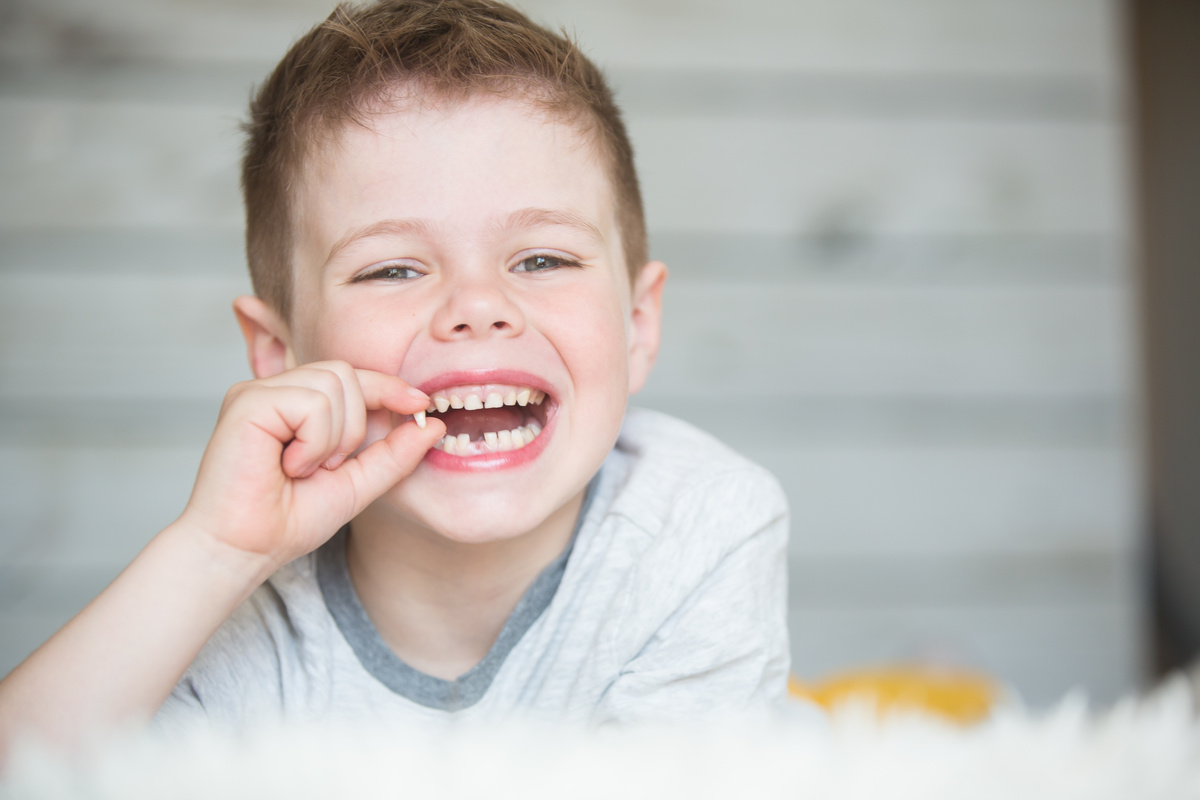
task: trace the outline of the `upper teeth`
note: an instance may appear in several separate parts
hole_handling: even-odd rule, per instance
[[[547,395],[542,391],[528,387],[510,386],[480,386],[476,387],[465,387],[439,391],[434,393],[427,409],[427,413],[444,412],[450,408],[457,409],[474,410],[516,405],[525,406],[530,404],[540,405]]]

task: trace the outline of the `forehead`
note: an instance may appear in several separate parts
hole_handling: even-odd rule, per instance
[[[353,228],[387,219],[421,219],[458,237],[520,209],[535,208],[578,215],[591,221],[615,246],[618,238],[612,188],[595,140],[588,130],[524,100],[486,96],[449,103],[410,103],[368,115],[360,122],[350,122],[313,144],[295,185],[296,241],[298,264],[309,259]]]

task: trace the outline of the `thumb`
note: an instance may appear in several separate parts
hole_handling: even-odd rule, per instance
[[[445,425],[439,419],[429,419],[424,430],[411,421],[394,428],[385,438],[375,442],[344,463],[336,472],[344,472],[354,485],[355,505],[353,512],[355,516],[376,499],[411,473],[421,461],[425,454],[445,433]]]

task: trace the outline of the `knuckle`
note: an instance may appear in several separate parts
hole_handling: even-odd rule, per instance
[[[223,399],[221,408],[222,414],[235,406],[243,403],[246,396],[255,388],[255,381],[242,381],[232,385],[227,391]]]

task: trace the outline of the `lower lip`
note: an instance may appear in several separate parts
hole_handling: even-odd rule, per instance
[[[546,422],[546,426],[532,442],[517,450],[499,451],[469,456],[461,456],[449,454],[437,448],[431,448],[424,457],[424,462],[434,468],[459,472],[495,471],[523,466],[536,459],[545,448],[555,428],[556,415],[551,414]]]

